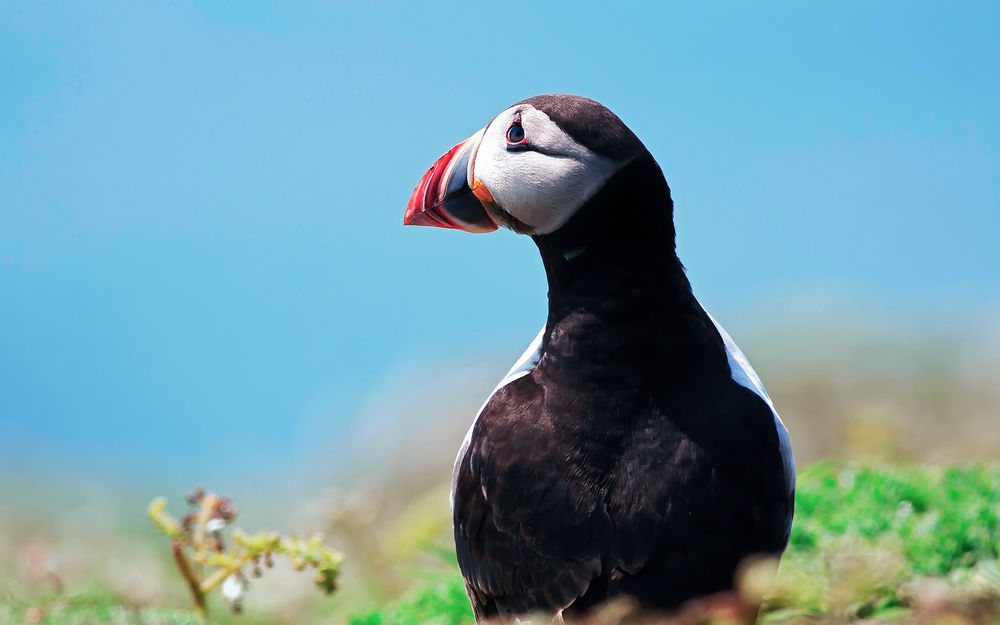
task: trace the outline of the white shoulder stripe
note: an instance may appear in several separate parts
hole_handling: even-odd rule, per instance
[[[524,352],[494,389],[477,414],[481,413],[486,404],[499,389],[532,371],[537,365],[541,357],[541,347],[546,327],[544,325],[535,338]]]
[[[779,441],[779,448],[782,458],[786,486],[789,493],[794,492],[796,478],[794,460],[789,435],[761,381],[744,354],[719,322],[706,311],[705,311],[715,326],[724,342],[727,353],[732,379],[755,393],[767,403],[772,413]],[[789,527],[792,519],[790,515],[788,521]]]
[[[760,379],[744,354],[736,344],[728,333],[712,315],[706,311],[706,313],[715,326],[724,342],[732,373],[733,379],[745,387],[753,391],[765,401],[777,417],[773,404]]]

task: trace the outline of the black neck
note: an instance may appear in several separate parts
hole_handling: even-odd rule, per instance
[[[584,359],[590,362],[607,362],[609,367],[619,366],[624,361],[642,365],[645,372],[661,380],[667,369],[678,367],[683,356],[704,348],[705,342],[716,342],[718,335],[705,326],[711,325],[694,296],[676,252],[671,192],[655,160],[646,152],[621,170],[557,232],[533,237],[541,253],[549,285],[549,310],[544,345],[557,361]],[[617,353],[623,358],[607,358],[610,353]]]
[[[533,236],[541,254],[549,285],[549,323],[554,324],[569,312],[595,309],[649,307],[670,310],[688,309],[694,301],[683,267],[676,254],[672,202],[669,188],[658,165],[647,151],[621,170],[562,227],[553,234]]]

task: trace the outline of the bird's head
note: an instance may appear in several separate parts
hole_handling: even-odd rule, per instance
[[[458,229],[479,233],[493,231],[502,226],[523,234],[546,235],[559,229],[618,172],[639,156],[647,153],[642,143],[615,114],[596,101],[574,95],[541,95],[519,102],[497,115],[482,129],[447,152],[425,174],[411,196],[404,217],[405,225],[426,225]]]

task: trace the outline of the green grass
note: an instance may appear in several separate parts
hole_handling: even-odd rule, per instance
[[[37,624],[56,625],[132,625],[139,623],[146,625],[190,625],[196,622],[194,614],[186,609],[162,608],[149,608],[139,609],[123,605],[115,597],[98,594],[85,594],[81,593],[43,599],[37,599],[29,602],[12,600],[0,603],[0,625],[33,625]]]
[[[349,625],[394,625],[399,624],[418,625],[464,625],[473,621],[473,616],[461,576],[455,573],[449,575],[439,575],[435,579],[420,583],[403,598],[389,607],[354,617],[349,621]]]
[[[928,610],[928,596],[969,622],[1000,623],[1000,467],[936,468],[895,466],[873,467],[822,461],[799,471],[795,521],[788,550],[783,557],[774,591],[765,604],[761,620],[773,623],[880,621],[910,620],[919,612]],[[194,617],[185,609],[126,608],[109,598],[70,595],[48,600],[20,601],[0,599],[0,625],[38,623],[54,625],[137,623],[148,625],[194,623]],[[349,618],[349,625],[459,625],[471,623],[472,615],[457,568],[428,574],[394,603]],[[235,622],[250,623],[256,620],[250,613]]]
[[[996,560],[1000,543],[1000,469],[982,467],[940,469],[889,467],[885,468],[857,467],[824,461],[809,467],[799,475],[799,492],[796,498],[796,518],[790,541],[792,550],[807,553],[820,553],[825,543],[838,536],[849,535],[875,543],[888,539],[898,542],[909,565],[916,574],[940,575],[987,560]]]
[[[853,618],[880,616],[884,618],[921,605],[931,591],[940,594],[958,612],[987,600],[995,609],[1000,598],[1000,467],[937,468],[892,466],[870,467],[822,461],[799,472],[796,512],[789,548],[783,559],[775,592],[765,609],[778,615],[792,613]]]

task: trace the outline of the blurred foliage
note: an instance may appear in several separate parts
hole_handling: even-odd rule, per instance
[[[873,468],[826,461],[812,465],[799,473],[795,523],[791,535],[792,551],[808,553],[821,552],[833,537],[854,536],[874,544],[889,542],[899,547],[913,571],[918,574],[944,575],[955,569],[997,557],[1000,540],[1000,467],[975,466],[968,468],[933,469],[895,466]]]
[[[765,605],[765,613],[771,613],[772,620],[804,615],[842,619],[889,616],[904,609],[962,611],[992,603],[994,616],[1000,619],[1000,522],[1000,467],[935,468],[889,465],[880,468],[825,460],[799,471],[796,513],[789,548],[783,559],[774,590]]]
[[[237,529],[232,532],[231,547],[227,548],[223,531],[236,518],[236,509],[230,499],[199,489],[186,498],[193,509],[179,522],[167,513],[165,499],[157,498],[149,506],[147,512],[156,529],[171,538],[171,551],[178,569],[188,586],[199,622],[206,620],[208,615],[207,595],[218,587],[235,614],[241,612],[245,594],[250,584],[243,569],[249,569],[253,577],[261,577],[264,566],[272,568],[275,555],[288,557],[297,571],[314,568],[314,583],[328,595],[336,589],[342,556],[325,545],[320,535],[315,535],[308,541],[282,536],[275,531],[248,535]],[[211,571],[206,575],[205,566]]]
[[[138,622],[147,625],[190,625],[196,622],[196,617],[192,611],[180,609],[152,607],[140,608],[123,604],[120,598],[96,593],[80,593],[32,601],[0,600],[0,622],[4,625],[89,625],[93,624],[112,625],[131,625]]]

